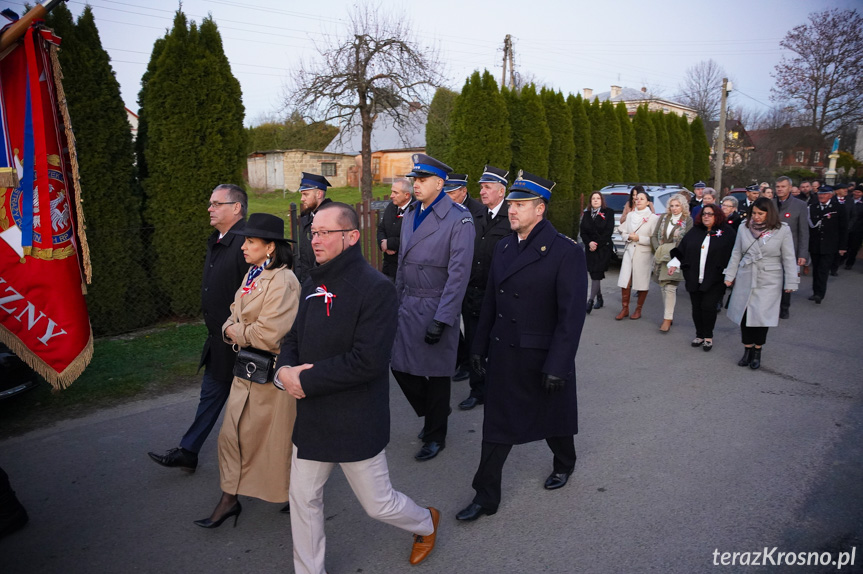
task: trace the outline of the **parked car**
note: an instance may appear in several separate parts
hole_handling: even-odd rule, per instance
[[[0,343],[0,400],[11,398],[38,386],[38,379],[33,371],[4,345]]]
[[[636,184],[614,183],[599,190],[605,198],[606,205],[614,211],[615,217],[615,231],[612,236],[614,247],[618,257],[622,257],[624,242],[621,236],[616,230],[620,223],[620,218],[625,205],[629,198],[631,190]],[[691,197],[691,191],[678,184],[641,184],[650,197],[657,215],[666,213],[668,200],[673,196],[683,192],[687,197]]]

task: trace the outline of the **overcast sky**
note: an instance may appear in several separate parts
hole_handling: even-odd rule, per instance
[[[806,21],[808,13],[828,8],[860,8],[861,0],[727,0],[720,2],[689,0],[590,2],[570,0],[472,2],[464,0],[438,0],[434,2],[379,1],[380,10],[407,16],[422,42],[439,48],[451,88],[459,90],[472,70],[489,69],[500,82],[504,35],[513,35],[516,70],[567,94],[591,87],[595,93],[608,90],[612,84],[639,89],[644,85],[666,96],[675,95],[688,67],[711,58],[718,62],[735,82],[731,104],[761,111],[770,105],[771,72],[783,53],[778,44],[788,30]],[[182,7],[189,19],[199,22],[209,13],[219,27],[232,69],[242,86],[247,125],[284,112],[281,104],[289,71],[315,55],[314,43],[346,32],[346,13],[354,3],[347,0],[316,0],[304,2],[277,0],[185,0]],[[179,4],[168,0],[90,0],[103,44],[110,55],[126,106],[137,113],[137,93],[155,40],[164,35]],[[0,0],[0,7],[23,12],[21,1]],[[67,5],[77,17],[86,2],[71,0]]]

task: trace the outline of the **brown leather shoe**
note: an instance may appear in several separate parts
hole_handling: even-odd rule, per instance
[[[662,332],[666,333],[669,331],[672,324],[672,320],[664,319],[659,329]]]
[[[428,507],[432,517],[434,531],[432,534],[424,536],[414,534],[414,541],[411,554],[409,561],[413,565],[419,564],[428,556],[433,549],[435,545],[437,531],[440,518],[440,514],[438,510],[432,507]]]

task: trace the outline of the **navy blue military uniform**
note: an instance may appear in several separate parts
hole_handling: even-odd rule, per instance
[[[314,268],[316,264],[315,256],[311,244],[311,226],[315,213],[325,204],[332,201],[328,198],[323,198],[317,207],[310,212],[300,216],[299,225],[299,236],[297,240],[298,255],[295,259],[294,272],[301,284],[305,281],[310,269]],[[298,192],[311,189],[319,189],[325,192],[331,185],[324,176],[302,172],[301,182]]]
[[[503,465],[513,445],[545,439],[554,454],[554,474],[564,475],[563,484],[574,468],[576,457],[573,435],[578,432],[575,358],[586,314],[584,302],[587,295],[587,272],[584,250],[571,239],[557,232],[549,221],[541,219],[522,242],[515,232],[502,239],[496,244],[472,353],[487,358],[487,370],[482,449],[479,466],[472,484],[476,494],[473,502],[489,514],[496,512],[501,499],[501,478]],[[549,376],[560,380],[564,384],[553,393],[544,384]],[[524,200],[511,192],[507,201]]]
[[[834,196],[825,205],[819,202],[809,205],[809,219],[810,223],[809,250],[813,268],[813,295],[809,298],[819,303],[825,297],[827,280],[832,263],[839,251],[845,251],[847,247],[848,228],[846,207],[840,207]],[[826,188],[832,194],[832,189],[826,186],[819,188],[820,193]]]

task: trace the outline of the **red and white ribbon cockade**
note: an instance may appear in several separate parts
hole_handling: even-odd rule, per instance
[[[330,316],[330,308],[332,303],[332,299],[336,297],[335,294],[328,291],[325,285],[322,285],[316,288],[315,292],[311,294],[306,297],[307,300],[313,297],[324,297],[325,302],[326,306],[327,316]]]

